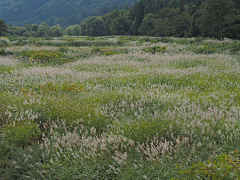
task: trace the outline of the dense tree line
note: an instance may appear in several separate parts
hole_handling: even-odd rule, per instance
[[[44,22],[39,25],[35,24],[30,24],[23,26],[25,27],[18,26],[14,26],[12,25],[8,26],[7,31],[7,35],[13,36],[38,37],[59,37],[65,34],[65,35],[76,36],[82,35],[81,31],[82,33],[81,27],[80,25],[76,25],[68,26],[68,27],[64,29],[58,24],[59,25],[54,25],[50,27],[46,22]]]
[[[43,37],[53,36],[72,35],[102,36],[109,35],[137,35],[160,36],[164,37],[168,36],[185,37],[189,37],[206,36],[210,37],[240,39],[240,0],[141,0],[130,7],[126,6],[124,10],[115,10],[101,16],[92,16],[86,19],[85,23],[68,26],[68,27],[64,29],[58,24],[50,27],[46,22],[39,24],[28,24],[23,27],[17,26],[8,26],[8,35],[30,36]],[[0,26],[0,34],[6,33],[6,26],[3,32]],[[5,24],[3,20],[1,22]]]
[[[114,11],[99,17],[92,17],[82,24],[83,30],[83,35],[95,36],[102,35],[121,35],[125,34],[138,35],[161,36],[193,37],[202,36],[206,36],[220,38],[226,37],[236,39],[240,38],[240,0],[165,0],[141,0],[128,10],[116,10]],[[93,18],[101,20],[102,24],[102,28],[96,29],[94,27],[94,23]]]

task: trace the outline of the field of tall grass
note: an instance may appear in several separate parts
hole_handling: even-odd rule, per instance
[[[170,179],[174,180],[187,179],[240,179],[240,55],[240,42],[229,40],[221,41],[200,38],[190,39],[115,36],[111,37],[64,37],[48,40],[31,38],[12,41],[0,49],[0,179],[7,180],[47,179],[54,180],[79,179],[96,180],[100,179],[135,180]]]

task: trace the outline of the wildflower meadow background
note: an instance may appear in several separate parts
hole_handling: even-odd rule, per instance
[[[59,180],[70,179],[118,179],[141,179],[145,180],[152,179],[240,179],[240,161],[239,157],[240,131],[240,69],[239,42],[230,40],[219,41],[212,39],[193,38],[189,39],[115,36],[90,38],[86,37],[72,37],[65,36],[48,40],[41,38],[26,38],[20,41],[10,41],[2,36],[6,44],[0,50],[0,179],[6,180],[47,179]]]

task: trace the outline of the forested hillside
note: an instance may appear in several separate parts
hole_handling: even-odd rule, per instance
[[[82,24],[82,31],[83,35],[93,36],[96,35],[122,35],[126,34],[137,35],[162,36],[192,37],[203,36],[222,38],[228,37],[227,38],[240,39],[240,12],[239,8],[240,0],[164,0],[141,0],[134,5],[129,11],[125,10],[118,11],[118,10],[111,12],[100,17],[94,17],[88,18],[86,22]],[[99,28],[99,23],[102,28]],[[96,32],[95,29],[99,29]]]
[[[161,37],[167,37],[171,36],[180,37],[195,37],[200,36],[207,37],[240,39],[240,0],[138,0],[112,1],[102,0],[80,1],[52,0],[50,1],[42,0],[38,2],[25,0],[21,0],[17,2],[4,0],[0,0],[0,18],[3,18],[7,24],[12,23],[16,23],[25,27],[15,26],[8,26],[8,34],[12,36],[31,36],[44,37],[68,35],[98,36],[117,35],[143,35]],[[0,33],[4,34],[4,30]]]
[[[122,8],[133,5],[137,0],[113,0],[115,1],[107,0],[48,0],[0,0],[0,18],[3,18],[7,24],[20,25],[20,26],[32,23],[40,24],[44,21],[50,26],[58,24],[65,27],[74,24],[79,24],[82,20],[91,15],[101,15],[112,11],[117,8],[121,9]]]

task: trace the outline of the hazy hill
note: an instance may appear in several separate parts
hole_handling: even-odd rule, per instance
[[[3,18],[7,24],[20,25],[25,25],[31,23],[40,23],[44,21],[48,23],[49,25],[60,24],[63,26],[68,26],[68,25],[80,23],[82,20],[91,15],[101,15],[111,11],[117,8],[123,8],[127,6],[133,5],[137,0],[76,0],[0,0],[0,18]]]

